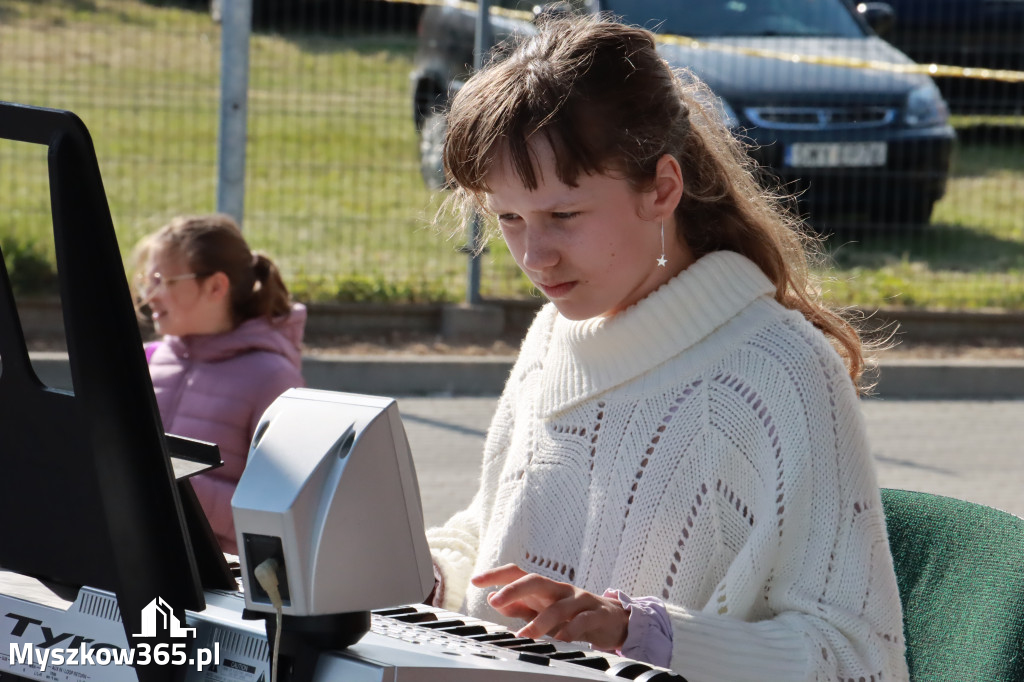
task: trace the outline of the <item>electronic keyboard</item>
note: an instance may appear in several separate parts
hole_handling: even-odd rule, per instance
[[[648,682],[680,681],[684,678],[668,670],[615,655],[591,650],[585,645],[517,637],[504,626],[425,605],[417,604],[371,611],[371,630],[347,649],[322,652],[316,665],[315,682],[536,682],[633,679]],[[41,671],[36,653],[30,663],[17,656],[47,644],[52,648],[128,647],[114,594],[84,586],[70,603],[38,581],[0,571],[0,680],[46,680],[50,682],[113,682],[137,680],[133,668],[123,665],[52,665]],[[187,682],[270,682],[270,650],[263,621],[243,619],[244,599],[241,591],[207,590],[205,610],[199,613],[186,612],[186,626],[196,629],[187,646],[190,659],[200,650],[216,651],[217,661],[200,668],[195,664],[182,666],[181,679]]]

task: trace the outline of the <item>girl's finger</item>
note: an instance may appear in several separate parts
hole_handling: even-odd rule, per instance
[[[587,609],[585,601],[575,597],[569,597],[555,602],[541,612],[524,627],[517,632],[517,636],[536,638],[558,631],[568,622]]]
[[[527,573],[514,564],[507,564],[483,572],[470,578],[472,583],[475,587],[503,586],[515,581],[527,575]]]
[[[529,622],[536,618],[539,613],[520,602],[516,602],[503,607],[494,609],[506,617],[518,619]]]
[[[497,606],[519,600],[524,600],[541,607],[539,610],[556,601],[573,596],[575,592],[573,587],[565,583],[560,583],[536,574],[530,573],[508,584],[490,595],[488,600],[493,606]]]

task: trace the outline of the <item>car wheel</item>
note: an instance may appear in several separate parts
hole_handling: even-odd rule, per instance
[[[424,117],[420,131],[420,139],[419,143],[421,175],[427,187],[433,190],[442,189],[445,185],[445,179],[442,161],[442,149],[446,131],[446,119],[441,113],[429,112]]]

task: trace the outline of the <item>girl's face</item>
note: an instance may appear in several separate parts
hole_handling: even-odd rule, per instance
[[[181,336],[224,332],[224,319],[228,311],[225,297],[218,295],[212,281],[216,275],[201,277],[191,272],[184,257],[171,249],[158,247],[150,254],[145,271],[145,278],[140,286],[140,292],[151,310],[151,316],[156,332],[165,335]]]
[[[677,239],[673,212],[681,196],[682,184],[678,163],[668,154],[660,160],[653,190],[637,193],[624,178],[601,174],[578,176],[576,188],[562,183],[556,175],[554,153],[547,141],[531,144],[538,175],[538,187],[533,191],[524,186],[504,154],[488,176],[487,206],[498,216],[500,229],[514,259],[533,284],[553,302],[564,318],[582,320],[599,316],[610,317],[641,300],[693,262],[689,249]],[[667,261],[665,267],[657,264],[663,252]],[[662,222],[664,217],[664,251],[662,247]]]

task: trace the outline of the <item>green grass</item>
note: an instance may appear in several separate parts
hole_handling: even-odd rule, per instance
[[[361,281],[402,282],[391,289],[411,296],[436,298],[439,289],[451,289],[459,299],[466,259],[430,225],[437,203],[420,181],[409,99],[413,35],[300,34],[278,35],[256,32],[251,43],[245,230],[252,247],[269,252],[298,291],[327,292],[340,282],[343,290],[360,291]],[[136,241],[177,214],[215,210],[220,43],[220,29],[204,11],[155,6],[134,0],[0,0],[0,99],[75,111],[91,130],[123,257],[127,260]],[[0,164],[20,171],[2,180],[5,209],[0,215],[0,233],[40,242],[52,254],[49,226],[45,150],[0,141]]]
[[[410,110],[410,74],[416,37],[406,34],[363,34],[340,28],[332,32],[254,33],[251,45],[247,195],[244,228],[253,247],[266,251],[278,262],[298,297],[308,300],[460,300],[465,297],[466,257],[456,250],[463,240],[445,238],[455,227],[431,225],[440,200],[425,190],[418,174],[417,143]],[[119,242],[126,261],[136,240],[177,214],[215,210],[220,41],[220,29],[203,10],[137,0],[0,0],[0,99],[72,110],[84,120],[93,137]],[[826,296],[834,303],[870,307],[887,305],[963,309],[1024,309],[1024,143],[1017,133],[1000,143],[980,144],[974,134],[957,147],[947,195],[936,207],[931,227],[917,234],[878,233],[826,241],[834,265],[824,272]],[[23,251],[52,256],[44,149],[0,141],[0,235]],[[530,291],[501,242],[493,242],[483,259],[482,288],[485,297],[524,297]],[[1024,126],[1020,116],[996,120],[955,119],[960,128]]]
[[[834,266],[826,274],[826,296],[835,303],[870,307],[895,306],[958,309],[998,308],[1024,310],[1024,146],[999,146],[987,144],[961,145],[957,148],[946,195],[936,206],[930,227],[918,233],[867,233],[854,240],[840,236],[825,242]]]

